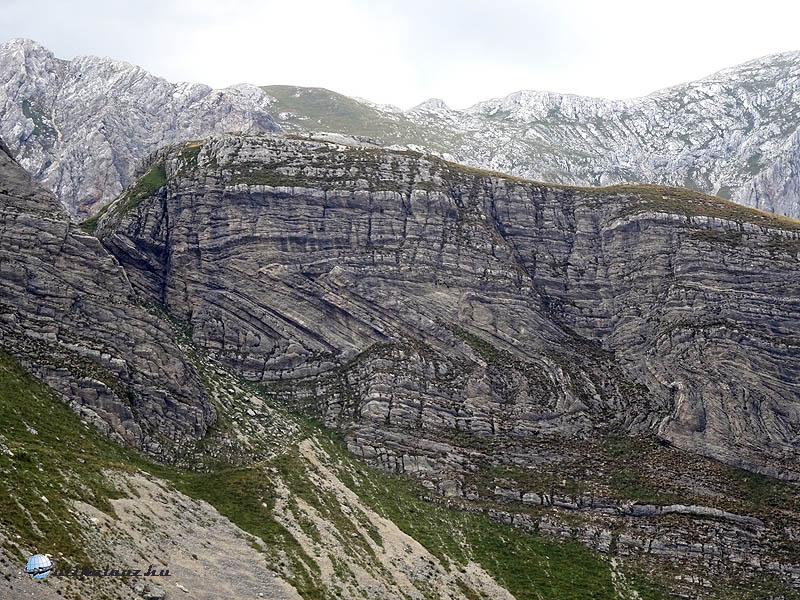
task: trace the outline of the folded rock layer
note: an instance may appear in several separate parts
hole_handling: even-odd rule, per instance
[[[123,266],[135,291],[190,325],[194,343],[257,382],[324,416],[328,423],[345,428],[351,449],[394,470],[437,474],[469,471],[472,453],[489,440],[524,449],[526,442],[551,436],[588,436],[598,427],[653,433],[682,448],[782,478],[798,479],[800,339],[795,335],[800,321],[800,223],[694,192],[653,186],[582,188],[548,185],[472,169],[417,154],[266,135],[217,137],[200,144],[172,146],[151,156],[151,173],[163,173],[163,186],[133,187],[98,218],[97,235]]]
[[[173,340],[173,334],[163,318],[140,304],[122,267],[94,237],[83,232],[71,222],[51,193],[38,186],[10,155],[4,143],[0,142],[0,344],[68,401],[75,410],[117,441],[137,447],[169,461],[179,460],[182,448],[203,437],[216,414],[193,366]]]

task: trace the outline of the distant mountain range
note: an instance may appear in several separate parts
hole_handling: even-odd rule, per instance
[[[126,63],[104,58],[81,57],[65,62],[34,41],[16,39],[0,46],[0,132],[20,161],[39,180],[54,191],[74,219],[89,216],[111,200],[132,180],[137,163],[163,144],[225,132],[253,133],[271,131],[331,133],[368,138],[376,144],[416,149],[469,165],[540,180],[581,185],[606,185],[624,182],[646,182],[686,187],[787,216],[800,216],[800,52],[772,55],[725,70],[695,82],[675,86],[641,98],[616,101],[547,92],[522,91],[463,110],[450,109],[442,100],[431,99],[408,111],[315,88],[241,85],[217,91],[201,84],[173,84]]]
[[[270,109],[283,129],[293,131],[333,132],[370,137],[383,144],[397,144],[439,154],[458,162],[533,179],[577,185],[608,185],[618,183],[655,183],[686,187],[787,216],[800,217],[800,133],[800,52],[767,56],[717,73],[703,79],[662,90],[645,97],[618,101],[547,92],[521,91],[502,98],[485,101],[464,110],[454,110],[436,98],[405,111],[350,98],[319,88],[268,86],[264,88],[275,99]]]

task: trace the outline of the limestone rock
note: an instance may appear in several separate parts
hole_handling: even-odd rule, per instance
[[[230,136],[208,139],[201,147],[173,146],[152,156],[153,164],[163,166],[168,183],[133,207],[124,194],[99,220],[98,234],[142,297],[163,303],[174,315],[192,324],[194,343],[252,381],[284,381],[275,391],[324,416],[330,425],[347,427],[349,448],[390,470],[429,474],[468,471],[482,443],[503,452],[538,436],[590,436],[599,425],[655,433],[677,446],[736,465],[790,479],[799,479],[797,433],[800,424],[800,354],[795,335],[800,319],[800,225],[698,193],[651,186],[634,186],[600,190],[560,187],[481,173],[418,154],[272,136]]]
[[[767,56],[730,68],[693,82],[674,86],[640,98],[617,100],[526,90],[478,103],[463,110],[450,109],[441,100],[430,100],[404,112],[313,88],[270,86],[264,88],[273,98],[272,113],[284,115],[280,124],[287,130],[369,135],[378,143],[436,153],[450,160],[520,176],[563,184],[596,185],[637,182],[687,187],[793,217],[800,217],[800,191],[789,165],[797,161],[797,128],[800,121],[800,52],[792,52]],[[314,106],[326,107],[316,112]]]
[[[67,61],[56,58],[49,50],[30,40],[16,39],[0,45],[0,135],[17,155],[20,162],[43,185],[53,191],[72,217],[85,218],[116,196],[130,181],[137,162],[164,143],[204,137],[213,133],[274,131],[278,128],[267,111],[268,98],[258,87],[242,85],[215,91],[202,84],[170,83],[130,64],[105,58],[86,56]]]
[[[119,442],[134,446],[172,461],[178,447],[203,437],[216,415],[193,366],[172,339],[174,335],[167,324],[138,303],[124,270],[96,239],[72,224],[53,196],[42,188],[0,146],[0,345],[65,398],[87,422],[91,422]]]

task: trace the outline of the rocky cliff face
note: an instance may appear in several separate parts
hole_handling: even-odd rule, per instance
[[[762,171],[737,193],[737,199],[744,204],[777,213],[796,216],[800,215],[800,132],[795,132],[788,140],[781,150],[777,159],[769,168]]]
[[[164,172],[164,184],[145,196],[131,190],[100,216],[97,233],[125,269],[134,288],[191,326],[194,343],[243,375],[323,415],[328,423],[346,429],[351,450],[394,470],[426,474],[440,486],[462,493],[463,479],[489,444],[531,465],[542,459],[536,440],[592,438],[599,431],[651,432],[683,449],[788,479],[797,480],[800,350],[795,334],[800,316],[800,224],[697,193],[650,186],[587,189],[551,186],[469,169],[410,152],[394,152],[272,136],[214,138],[202,144],[171,147],[154,155],[151,172]]]
[[[272,109],[282,126],[292,130],[327,131],[371,137],[387,145],[397,144],[436,153],[459,162],[540,180],[579,185],[605,185],[629,182],[657,183],[692,188],[785,215],[800,217],[797,187],[786,183],[787,165],[796,154],[796,142],[789,142],[797,129],[800,105],[800,52],[767,56],[696,81],[663,90],[642,98],[616,101],[546,92],[523,91],[483,102],[464,110],[453,110],[435,99],[405,112],[343,97],[326,90],[272,86],[264,88],[273,98]]]
[[[650,186],[585,189],[546,185],[454,165],[419,154],[268,135],[223,137],[169,147],[154,153],[138,181],[92,223],[97,239],[74,227],[51,196],[35,185],[4,151],[1,159],[0,345],[118,440],[196,466],[192,441],[205,433],[202,445],[223,468],[209,474],[157,469],[184,492],[207,501],[263,542],[267,566],[290,582],[303,597],[385,597],[401,590],[411,597],[573,597],[579,588],[607,598],[659,597],[655,590],[691,598],[789,597],[800,585],[798,484],[741,471],[730,464],[797,480],[797,315],[798,223],[697,193]],[[10,429],[0,436],[0,466],[8,478],[10,528],[0,532],[20,553],[45,542],[26,515],[54,510],[60,527],[79,532],[103,521],[101,552],[92,533],[83,546],[108,557],[108,520],[86,504],[75,512],[74,497],[101,503],[113,487],[78,493],[98,466],[130,470],[129,455],[92,439],[78,421],[59,416],[44,390],[15,383],[22,395],[2,402]],[[427,489],[372,471],[312,424],[282,410],[283,402],[313,413],[343,431],[348,449],[387,470],[414,473]],[[158,531],[156,537],[118,538],[114,551],[132,557],[155,543],[177,548],[177,563],[191,571],[197,560],[191,534],[177,546]],[[1,352],[3,390],[22,376]],[[137,506],[151,501],[144,485],[129,480],[117,493],[138,488]],[[219,410],[219,425],[210,428],[209,395]],[[157,494],[193,511],[186,497]],[[56,463],[36,460],[66,446]],[[124,514],[114,526],[140,531]],[[65,492],[55,500],[40,493],[55,487]]]
[[[0,133],[23,166],[43,185],[53,191],[72,217],[85,218],[115,197],[130,181],[137,162],[161,145],[176,141],[200,138],[215,133],[235,131],[248,132],[275,131],[277,127],[267,112],[267,98],[259,88],[246,85],[217,90],[198,84],[172,84],[130,64],[99,57],[78,57],[71,61],[59,60],[48,50],[29,40],[15,39],[0,46]]]
[[[72,225],[53,195],[37,185],[9,154],[0,141],[0,345],[66,399],[77,413],[114,439],[172,461],[179,460],[183,451],[205,435],[216,414],[193,366],[176,345],[166,321],[138,303],[124,270],[96,239]]]

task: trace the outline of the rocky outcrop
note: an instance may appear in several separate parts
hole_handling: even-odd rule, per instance
[[[406,112],[344,97],[319,88],[265,87],[273,98],[272,109],[284,129],[299,131],[322,131],[369,136],[387,145],[399,145],[435,153],[463,163],[545,181],[583,185],[605,185],[630,182],[654,183],[687,187],[793,217],[800,217],[800,197],[796,185],[784,185],[785,165],[793,153],[786,143],[797,131],[800,90],[800,52],[768,56],[724,70],[703,79],[662,90],[639,99],[611,100],[539,91],[520,91],[505,97],[485,101],[463,110],[450,109],[440,100],[429,100]],[[762,176],[771,182],[753,183]],[[749,191],[756,184],[757,194]]]
[[[214,91],[206,85],[185,83],[174,84],[127,63],[99,57],[78,57],[70,61],[58,59],[47,49],[29,40],[16,39],[0,45],[0,135],[17,154],[20,162],[43,185],[53,191],[71,217],[86,218],[115,197],[130,181],[137,162],[164,143],[200,138],[214,133],[275,131],[277,127],[267,112],[267,96],[258,88],[247,84]]]
[[[770,167],[762,171],[737,193],[736,199],[744,204],[776,213],[800,217],[800,132],[795,132],[788,140],[781,150],[779,157]]]
[[[91,422],[117,441],[143,449],[166,460],[177,461],[193,442],[204,436],[216,416],[195,369],[174,342],[174,333],[165,320],[138,303],[123,269],[96,239],[73,226],[51,193],[44,190],[12,159],[0,142],[0,344],[43,381],[59,392],[86,421]]]
[[[607,499],[584,495],[568,496],[560,496],[543,492],[539,493],[531,491],[526,492],[495,486],[494,495],[509,500],[515,501],[534,506],[550,506],[572,510],[595,511],[600,513],[638,517],[650,517],[677,514],[725,520],[734,523],[764,527],[764,522],[760,519],[750,516],[737,514],[711,507],[679,504],[667,505],[640,504],[629,501],[625,502],[614,499]]]
[[[653,433],[681,448],[784,478],[797,479],[800,349],[795,333],[800,317],[800,224],[695,192],[650,186],[585,189],[547,185],[469,169],[411,152],[396,152],[272,136],[239,136],[168,148],[152,156],[150,174],[163,173],[163,185],[134,187],[99,217],[97,235],[122,265],[140,297],[159,302],[190,326],[194,343],[223,363],[346,430],[350,449],[388,468],[458,481],[487,450],[544,461],[547,454],[524,451],[535,439],[591,437],[601,427]]]

